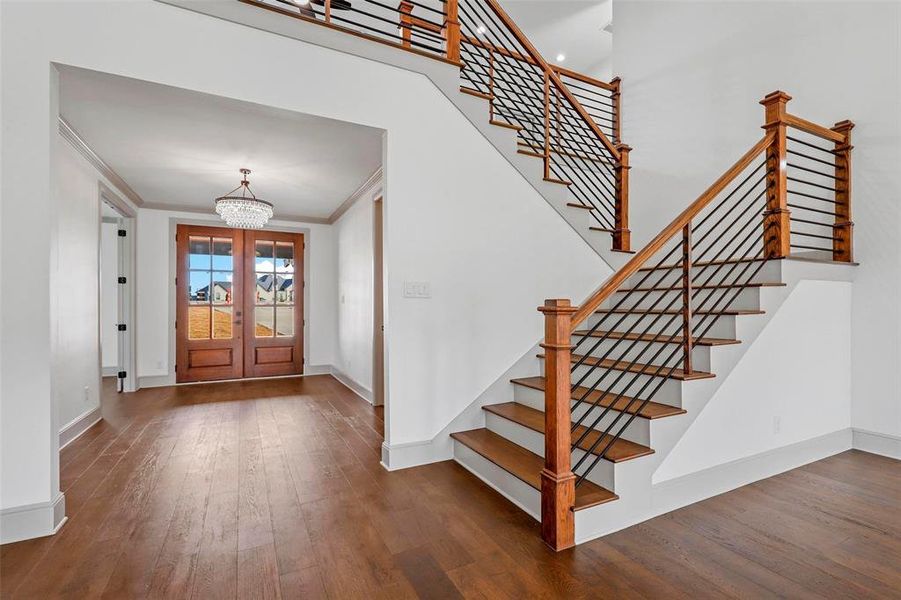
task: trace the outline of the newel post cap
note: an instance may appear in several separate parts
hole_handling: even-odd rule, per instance
[[[839,133],[846,133],[855,127],[855,125],[852,121],[848,120],[844,120],[836,123],[831,129]]]
[[[790,95],[780,90],[777,90],[766,95],[760,102],[761,105],[767,105],[775,103],[786,103],[793,99]]]
[[[574,313],[579,309],[576,307],[571,305],[571,301],[568,299],[546,299],[544,305],[538,307],[538,311],[539,311],[545,314],[570,314]]]

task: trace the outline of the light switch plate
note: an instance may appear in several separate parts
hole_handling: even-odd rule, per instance
[[[418,298],[420,299],[431,298],[431,291],[430,282],[412,281],[404,281],[404,287],[403,294],[405,298]]]

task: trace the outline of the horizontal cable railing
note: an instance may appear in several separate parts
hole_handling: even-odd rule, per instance
[[[545,540],[554,547],[564,547],[571,538],[572,521],[567,518],[575,488],[589,479],[600,461],[611,457],[611,450],[652,402],[667,404],[672,382],[712,376],[695,365],[695,346],[735,343],[717,327],[724,314],[734,314],[736,303],[750,302],[749,289],[767,282],[760,280],[768,260],[788,257],[795,247],[806,248],[815,229],[828,231],[823,249],[835,260],[851,261],[850,218],[850,121],[827,129],[786,113],[787,95],[776,91],[761,102],[766,108],[765,136],[580,307],[572,307],[568,300],[548,300],[540,309],[546,317],[544,352],[546,378],[545,415],[546,453],[542,492],[542,523]],[[795,198],[828,203],[831,208],[823,219],[796,220]],[[832,141],[834,147],[812,148],[805,135]],[[806,150],[796,150],[788,141],[797,143]]]

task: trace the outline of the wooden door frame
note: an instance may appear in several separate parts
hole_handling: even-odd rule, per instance
[[[294,255],[294,284],[295,288],[294,315],[295,320],[294,325],[295,336],[294,351],[294,364],[297,372],[289,375],[271,372],[266,367],[254,366],[252,354],[246,351],[250,340],[264,347],[271,344],[264,338],[255,338],[254,298],[256,277],[254,255],[248,250],[255,244],[245,236],[244,273],[245,283],[243,293],[244,317],[244,378],[303,375],[305,366],[305,316],[304,318],[306,289],[305,282],[305,246],[307,237],[305,233],[267,230],[246,230],[245,233],[263,236],[268,240],[287,242],[293,242],[295,246]],[[272,338],[271,345],[276,346],[278,338]],[[252,280],[254,285],[249,285]]]

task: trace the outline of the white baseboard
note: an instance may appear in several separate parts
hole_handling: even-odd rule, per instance
[[[331,375],[356,394],[371,404],[373,403],[373,394],[371,390],[360,384],[337,368],[331,365],[330,370]]]
[[[0,544],[4,544],[56,534],[68,519],[65,515],[65,499],[64,494],[60,493],[53,501],[9,508],[0,510]]]
[[[101,368],[101,373],[102,377],[112,377],[117,376],[119,369],[117,366],[106,366]]]
[[[59,446],[60,450],[73,441],[93,425],[102,419],[101,411],[101,407],[99,406],[84,413],[61,428],[59,435]]]
[[[386,441],[382,443],[382,457],[381,464],[386,470],[391,471],[409,468],[451,459],[453,455],[453,444],[450,438],[440,440],[429,440],[389,445]]]
[[[859,450],[896,459],[901,461],[901,437],[857,428],[853,428],[852,433],[853,447]]]

